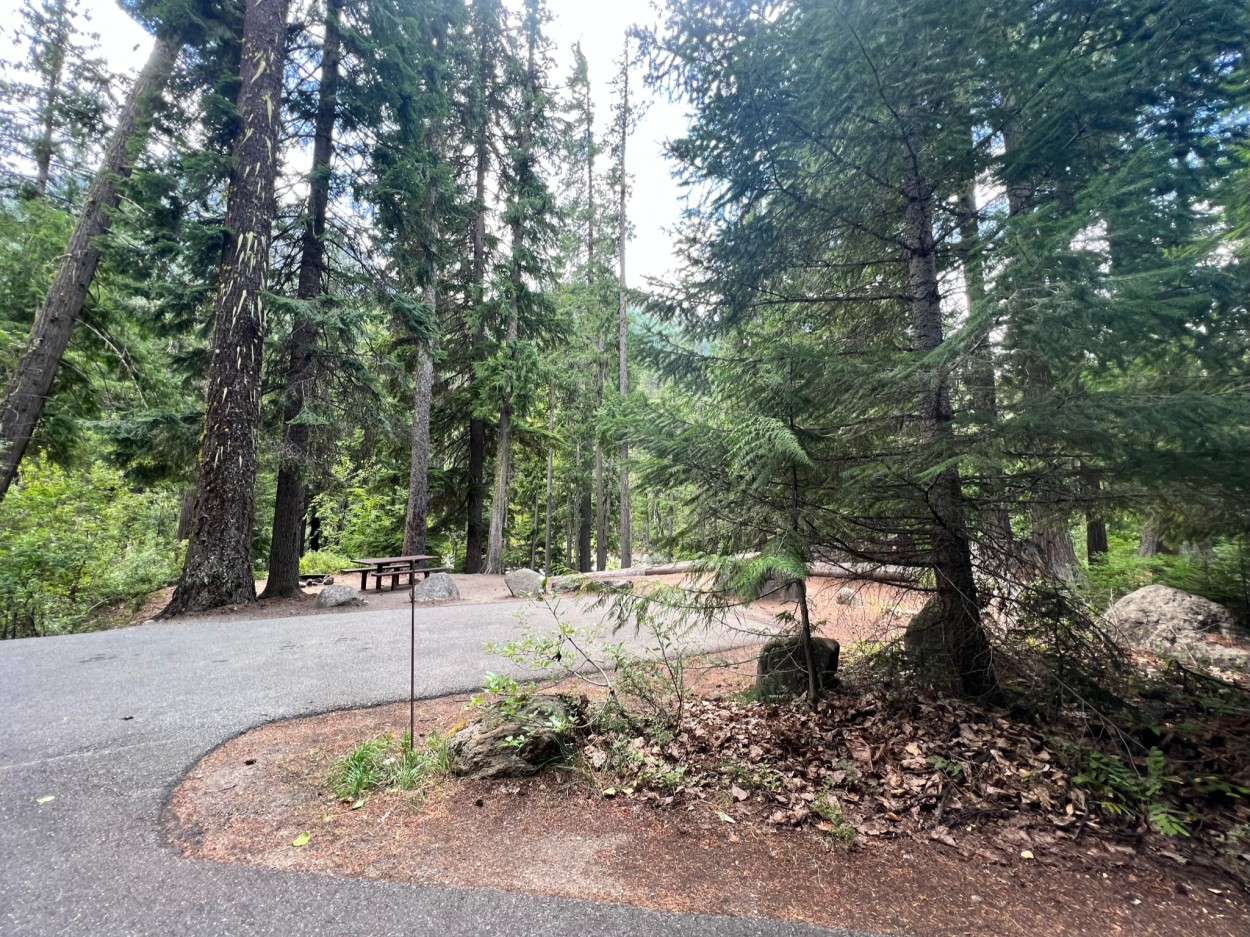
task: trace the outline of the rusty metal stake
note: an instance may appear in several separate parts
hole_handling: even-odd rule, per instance
[[[408,738],[410,754],[414,749],[415,737],[415,576],[410,576],[410,729]]]

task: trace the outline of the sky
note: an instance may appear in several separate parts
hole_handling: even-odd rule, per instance
[[[627,249],[627,283],[640,288],[648,277],[661,278],[673,269],[671,229],[678,220],[682,205],[680,188],[670,175],[670,166],[663,156],[664,141],[681,135],[686,123],[683,108],[664,99],[651,100],[637,66],[631,75],[631,98],[647,107],[627,146],[627,168],[633,180],[628,209],[634,231]],[[554,63],[552,84],[561,90],[571,70],[573,44],[580,41],[587,59],[601,134],[609,129],[612,99],[610,83],[621,54],[626,29],[633,24],[650,25],[656,17],[649,0],[547,0],[552,21],[548,26]],[[112,0],[82,0],[83,11],[89,16],[111,70],[118,73],[134,73],[144,64],[152,39]],[[16,15],[17,0],[0,0],[0,27],[6,38]],[[0,49],[0,58],[16,57],[17,50]]]

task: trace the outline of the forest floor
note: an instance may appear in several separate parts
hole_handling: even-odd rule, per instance
[[[667,739],[584,738],[573,767],[522,780],[466,781],[437,776],[414,791],[376,791],[351,803],[331,791],[336,762],[364,739],[407,732],[407,703],[321,715],[259,727],[224,744],[192,768],[172,798],[168,834],[187,856],[267,867],[410,882],[493,888],[673,910],[773,918],[923,937],[1056,934],[1241,935],[1250,927],[1250,900],[1237,875],[1138,823],[1104,817],[1077,789],[1038,729],[952,699],[879,687],[868,672],[858,673],[814,713],[799,705],[765,707],[742,699],[752,680],[754,648],[734,652],[737,665],[697,669],[682,729]],[[896,632],[921,598],[892,587],[863,584],[863,608],[837,605],[832,596],[845,582],[826,580],[811,584],[824,632],[847,644]],[[418,740],[447,733],[466,720],[467,696],[420,701],[416,710]]]

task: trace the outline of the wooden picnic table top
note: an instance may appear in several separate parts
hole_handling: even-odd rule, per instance
[[[376,558],[352,558],[352,562],[362,565],[384,566],[394,564],[411,564],[428,560],[439,559],[438,555],[428,555],[419,554],[411,555]]]

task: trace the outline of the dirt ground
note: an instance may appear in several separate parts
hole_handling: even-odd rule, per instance
[[[811,831],[724,822],[713,803],[700,802],[666,809],[634,796],[605,796],[586,775],[570,772],[517,781],[444,781],[421,793],[372,794],[356,809],[332,796],[328,779],[334,762],[359,741],[386,732],[399,736],[407,729],[408,705],[399,704],[263,726],[229,742],[196,765],[173,796],[167,815],[167,833],[186,856],[281,869],[468,887],[478,886],[674,910],[775,918],[927,937],[963,935],[1242,935],[1250,929],[1250,907],[1244,894],[1208,871],[1180,865],[1146,845],[1086,838],[1013,859],[986,859],[997,835],[993,826],[962,831],[953,845],[919,838],[865,837],[850,851]],[[417,736],[463,721],[466,699],[459,697],[420,702],[417,711]],[[307,846],[294,847],[293,839],[309,832]]]

